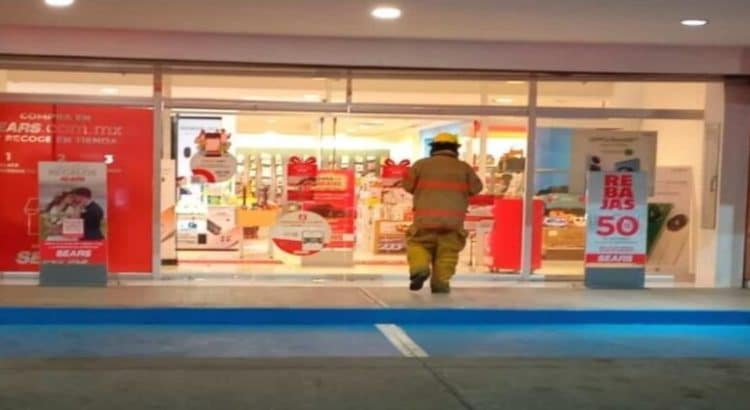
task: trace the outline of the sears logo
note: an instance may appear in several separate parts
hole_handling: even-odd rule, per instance
[[[78,250],[64,249],[60,249],[56,251],[55,256],[59,258],[89,258],[93,255],[91,250]]]
[[[40,133],[43,129],[43,125],[40,123],[14,122],[4,123],[6,122],[0,122],[0,132],[13,133],[27,133],[36,134]]]
[[[38,251],[22,251],[17,253],[16,258],[16,263],[20,265],[27,265],[38,264],[40,259]]]

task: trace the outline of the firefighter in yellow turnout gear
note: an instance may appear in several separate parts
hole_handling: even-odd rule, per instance
[[[406,191],[413,194],[414,221],[407,233],[407,255],[410,271],[410,290],[420,290],[427,279],[431,278],[431,289],[433,293],[450,293],[450,280],[455,273],[459,255],[466,245],[467,234],[463,227],[470,196],[479,194],[483,188],[483,184],[470,165],[458,159],[458,150],[460,146],[456,134],[442,133],[435,137],[431,145],[430,157],[417,161],[411,169],[403,184]]]

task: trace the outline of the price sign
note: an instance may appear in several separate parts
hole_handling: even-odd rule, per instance
[[[587,204],[586,263],[598,265],[616,265],[643,266],[646,261],[647,215],[647,179],[644,173],[594,172],[589,174]]]

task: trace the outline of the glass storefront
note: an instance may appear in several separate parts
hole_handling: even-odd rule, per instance
[[[471,244],[462,255],[460,270],[464,272],[482,272],[491,269],[486,245],[491,229],[493,198],[503,196],[509,200],[522,201],[523,185],[518,160],[522,160],[526,144],[525,119],[488,117],[484,119],[433,117],[281,113],[249,114],[215,114],[185,110],[172,116],[174,142],[177,149],[177,177],[181,194],[177,204],[177,240],[178,258],[182,266],[174,271],[205,268],[207,260],[219,264],[242,264],[236,271],[283,271],[292,266],[303,271],[342,273],[391,273],[405,270],[405,248],[404,233],[411,222],[411,197],[401,189],[393,186],[391,174],[427,155],[430,140],[438,133],[447,131],[459,134],[462,140],[461,157],[474,165],[485,180],[486,192],[471,206],[468,226],[473,234]],[[298,199],[301,180],[295,173],[295,165],[310,162],[322,170],[351,171],[354,185],[348,188],[355,194],[350,232],[345,233],[356,238],[349,249],[339,249],[331,260],[289,257],[272,243],[271,230],[280,215],[305,205]],[[216,184],[192,183],[190,162],[195,138],[201,131],[218,132],[223,129],[231,135],[231,153],[237,160],[235,178]],[[219,219],[220,215],[228,215],[221,230],[213,234],[208,227]],[[518,271],[521,255],[516,252],[518,262],[504,267],[507,272]],[[504,172],[498,164],[515,162],[515,169]],[[519,213],[513,222],[520,227],[521,217]],[[503,175],[514,177],[509,183]],[[231,238],[221,238],[231,231]],[[479,165],[483,154],[484,166]]]
[[[471,203],[466,225],[471,240],[461,256],[459,274],[510,274],[521,278],[582,279],[586,233],[585,173],[591,166],[591,141],[630,141],[637,149],[626,148],[616,163],[636,167],[649,175],[648,274],[691,284],[699,275],[711,275],[715,261],[716,234],[709,221],[716,215],[716,184],[721,123],[705,118],[715,102],[709,95],[723,84],[714,79],[700,82],[642,81],[564,79],[550,76],[456,73],[367,71],[322,69],[234,69],[178,66],[140,67],[118,71],[115,64],[107,70],[37,68],[0,70],[0,96],[5,111],[17,105],[40,103],[106,105],[112,109],[134,107],[151,112],[154,148],[141,147],[142,160],[160,171],[150,187],[161,186],[161,199],[149,200],[152,211],[153,235],[143,238],[166,265],[117,273],[202,274],[290,273],[400,274],[406,270],[403,234],[411,219],[410,197],[396,185],[400,171],[427,155],[429,142],[437,133],[447,131],[461,136],[461,158],[473,166],[485,182],[485,191]],[[291,254],[279,243],[275,229],[284,215],[304,209],[320,215],[332,230],[329,244],[311,255]],[[309,189],[322,174],[339,182],[336,193],[316,196],[320,188]],[[15,153],[7,128],[0,152]],[[110,203],[123,203],[123,193],[114,189]],[[199,163],[217,172],[201,175]],[[22,270],[7,263],[0,270],[10,272]],[[212,153],[225,159],[210,166]],[[1,176],[12,178],[7,167]]]

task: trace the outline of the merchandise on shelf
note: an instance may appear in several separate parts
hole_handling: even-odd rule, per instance
[[[579,194],[550,194],[539,197],[545,202],[545,216],[543,220],[543,246],[545,258],[560,260],[580,260],[583,256],[583,249],[585,245],[586,226],[584,197]]]
[[[489,173],[485,181],[486,191],[498,196],[511,197],[522,197],[524,192],[525,178],[525,160],[523,150],[511,149],[502,155],[498,162],[497,166],[494,166]]]
[[[412,196],[402,188],[402,181],[408,174],[411,162],[407,159],[397,163],[390,159],[386,159],[381,167],[381,175],[378,184],[373,187],[374,193],[378,198],[377,215],[372,226],[373,232],[373,252],[377,254],[386,253],[401,253],[406,251],[405,234],[412,219]]]

